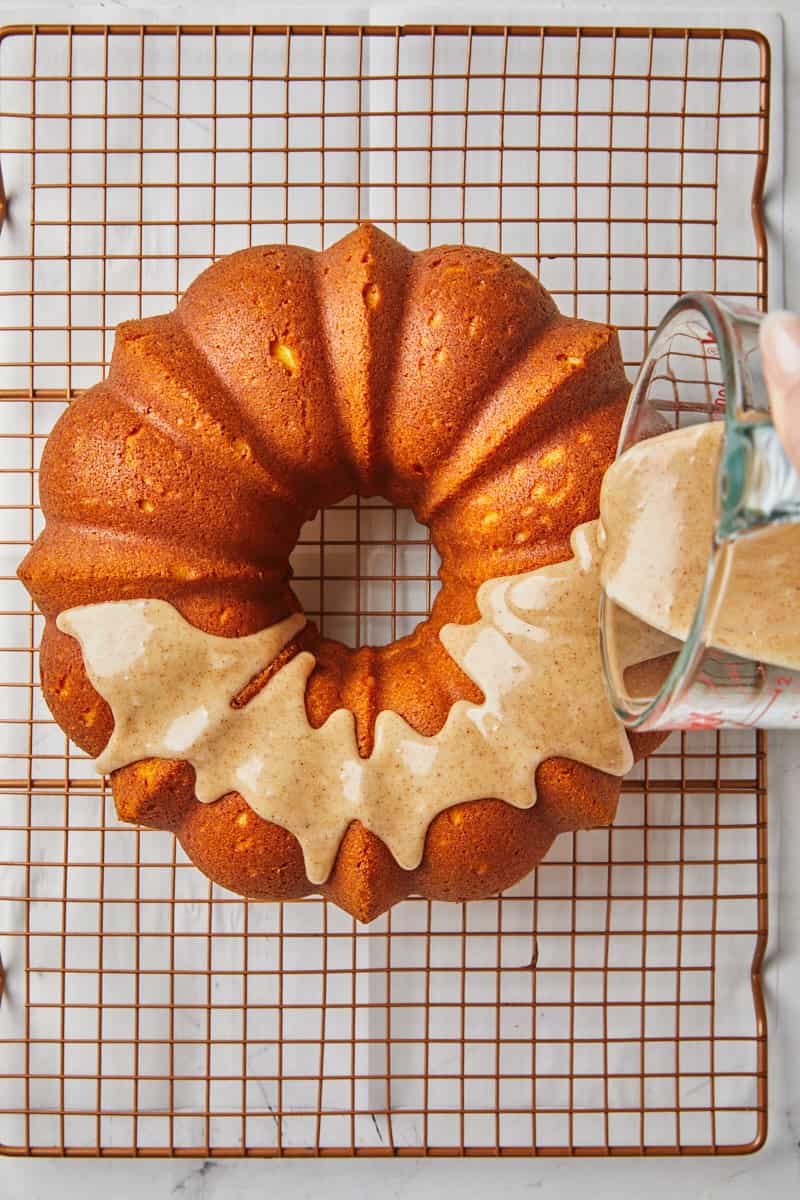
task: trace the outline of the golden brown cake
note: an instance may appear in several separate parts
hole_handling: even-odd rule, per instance
[[[481,701],[481,692],[446,651],[439,635],[444,624],[477,621],[476,592],[481,583],[567,560],[573,527],[597,517],[602,476],[614,454],[628,389],[613,328],[562,316],[542,285],[509,257],[457,245],[413,253],[368,224],[322,253],[286,246],[255,247],[219,260],[193,283],[173,313],[120,325],[108,377],[71,404],[52,431],[42,458],[40,492],[47,525],[18,572],[46,617],[40,662],[44,695],[61,729],[93,757],[101,753],[113,730],[112,711],[88,680],[79,644],[56,627],[58,614],[77,606],[144,597],[168,601],[199,631],[234,639],[272,626],[300,608],[290,584],[289,557],[304,521],[355,492],[407,507],[427,526],[442,558],[442,585],[431,616],[409,636],[383,647],[347,648],[307,624],[256,683],[259,688],[300,650],[316,659],[304,696],[308,722],[316,729],[341,707],[353,713],[359,755],[371,755],[377,713],[390,709],[426,738],[439,732],[456,700]],[[255,899],[291,899],[317,890],[365,922],[410,893],[454,900],[489,896],[534,868],[559,831],[610,824],[615,813],[620,779],[573,761],[552,756],[536,772],[537,802],[524,810],[492,797],[454,805],[431,821],[420,866],[404,871],[381,840],[356,820],[349,824],[328,879],[319,887],[307,878],[301,846],[287,829],[258,817],[236,791],[208,804],[196,800],[190,763],[151,757],[113,771],[112,784],[118,815],[126,821],[174,831],[194,863],[217,883]],[[653,744],[631,737],[635,755]]]

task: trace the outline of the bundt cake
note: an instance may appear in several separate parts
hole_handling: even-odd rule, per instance
[[[628,391],[614,329],[563,316],[539,282],[508,256],[454,245],[414,253],[367,223],[322,253],[291,246],[257,246],[218,260],[191,285],[173,314],[125,322],[118,330],[108,377],[69,405],[48,439],[41,463],[40,494],[47,525],[18,571],[46,618],[40,657],[44,697],[63,731],[111,772],[114,798],[121,819],[175,832],[187,854],[213,881],[251,898],[292,899],[317,890],[364,922],[411,893],[454,900],[489,896],[533,869],[559,831],[611,823],[624,770],[653,744],[617,728],[602,692],[595,641],[593,525],[603,473],[613,458]],[[353,649],[327,638],[303,618],[290,582],[289,558],[303,522],[355,492],[411,508],[440,552],[442,586],[428,621],[391,645]],[[215,742],[201,751],[195,724],[209,721],[207,671],[218,671],[227,690],[222,708],[213,699]],[[502,718],[507,695],[526,681],[527,726]],[[220,755],[230,757],[238,787],[218,768]],[[119,745],[140,748],[133,758],[119,760]]]

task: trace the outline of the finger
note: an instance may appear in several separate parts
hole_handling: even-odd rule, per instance
[[[774,420],[788,457],[800,471],[800,316],[779,310],[768,314],[761,326],[760,337],[764,370]]]

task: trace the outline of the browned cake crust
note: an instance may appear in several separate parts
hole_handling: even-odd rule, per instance
[[[297,609],[287,562],[304,520],[355,492],[407,506],[428,526],[442,558],[442,586],[429,621],[391,646],[350,650],[308,626],[293,645],[317,656],[306,694],[307,718],[316,727],[343,705],[354,712],[360,753],[369,755],[377,713],[391,708],[425,736],[440,730],[454,701],[482,696],[445,651],[437,634],[444,623],[476,621],[475,590],[486,579],[529,570],[570,557],[569,536],[575,525],[598,516],[600,480],[612,459],[628,391],[614,329],[563,317],[540,283],[508,257],[468,247],[442,247],[415,254],[368,224],[322,253],[282,245],[251,248],[218,261],[194,282],[174,313],[120,325],[108,378],[73,403],[56,424],[43,454],[39,486],[47,526],[18,572],[46,617],[40,662],[44,696],[61,728],[93,757],[104,748],[113,727],[112,713],[86,677],[78,644],[55,628],[58,612],[82,604],[140,597],[165,598],[201,631],[232,637],[255,633]],[[539,765],[536,806],[522,811],[493,798],[456,805],[432,821],[419,869],[401,870],[382,842],[356,821],[348,829],[329,880],[317,889],[306,879],[300,845],[289,832],[262,819],[235,793],[205,806],[194,798],[192,768],[186,763],[145,759],[112,774],[117,811],[123,820],[174,831],[196,865],[224,887],[257,899],[290,899],[318,890],[364,922],[410,893],[455,900],[488,896],[512,884],[536,865],[559,831],[610,824],[618,801],[619,779],[556,757]],[[631,738],[635,754],[648,753],[656,741]]]

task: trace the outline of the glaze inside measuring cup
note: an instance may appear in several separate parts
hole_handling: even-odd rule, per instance
[[[792,725],[800,718],[800,481],[783,454],[771,421],[758,358],[758,314],[725,308],[709,296],[685,296],[661,323],[633,391],[616,461],[606,476],[601,504],[605,547],[601,631],[607,686],[617,714],[632,728],[655,729],[733,724]],[[675,429],[644,442],[640,439],[655,404],[671,418]]]

